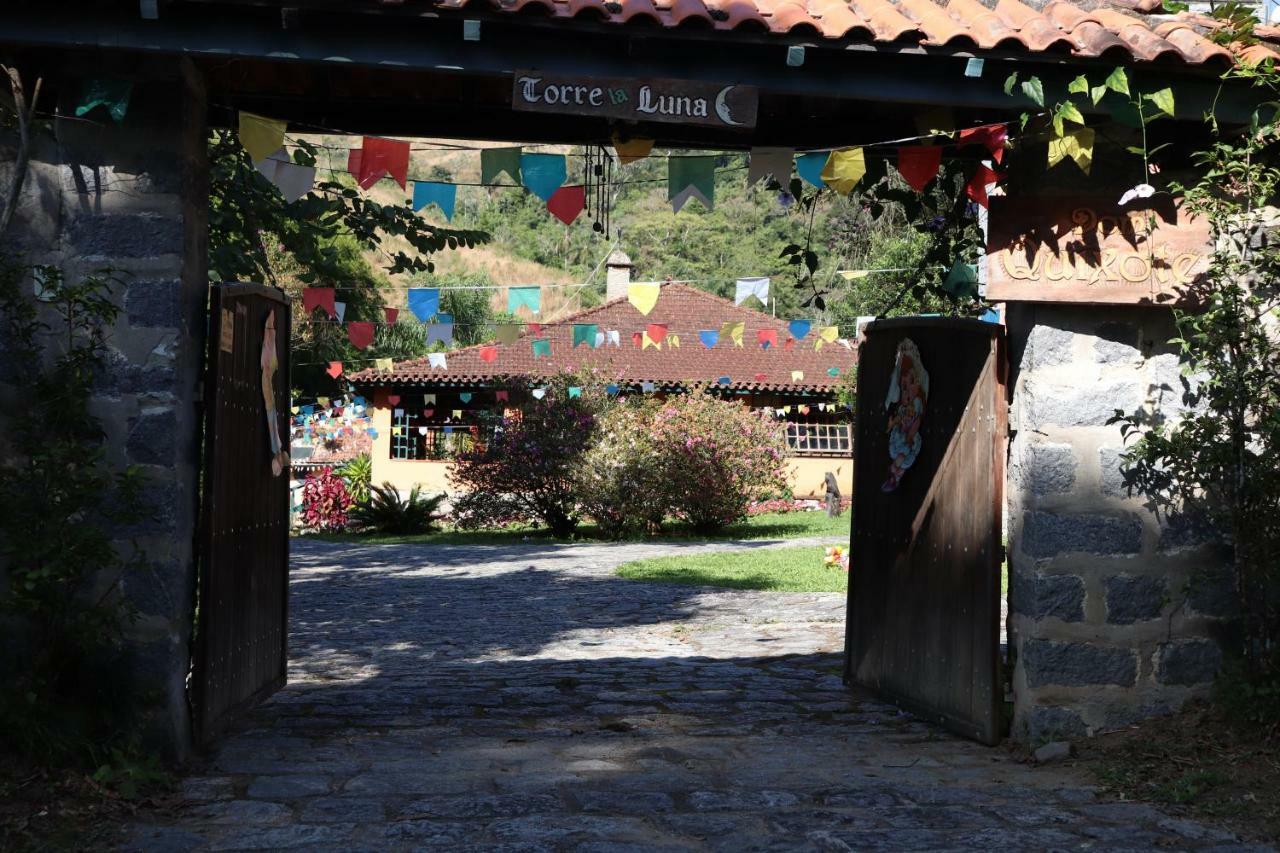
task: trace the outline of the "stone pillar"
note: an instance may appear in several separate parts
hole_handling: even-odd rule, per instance
[[[1119,428],[1106,423],[1118,408],[1130,412],[1143,405],[1158,417],[1175,417],[1185,409],[1184,381],[1176,353],[1165,343],[1175,332],[1170,312],[1156,307],[1074,306],[1030,303],[1010,306],[1009,321],[1014,388],[1009,479],[1010,640],[1014,655],[1015,737],[1035,741],[1062,735],[1080,735],[1178,709],[1189,697],[1205,694],[1222,660],[1215,639],[1232,613],[1232,595],[1219,548],[1204,528],[1155,516],[1141,495],[1128,496],[1122,480],[1120,455],[1124,448]]]
[[[158,65],[130,61],[117,75],[136,82],[126,117],[120,125],[98,114],[95,123],[57,120],[53,138],[39,135],[8,242],[27,262],[59,265],[69,279],[109,267],[124,281],[118,292],[122,311],[108,339],[111,363],[98,385],[91,411],[102,421],[110,463],[141,466],[148,476],[148,519],[134,529],[120,531],[122,539],[135,539],[147,555],[147,567],[122,579],[122,589],[140,615],[128,634],[138,696],[146,697],[150,710],[144,724],[156,744],[180,759],[191,749],[185,680],[189,669],[195,573],[193,548],[197,510],[200,415],[197,407],[206,321],[208,184],[206,106],[203,81],[188,61],[170,61]],[[10,140],[0,142],[0,179],[6,186],[14,166]],[[0,384],[0,411],[21,401],[21,387]],[[60,114],[74,114],[75,84],[60,99]],[[84,76],[111,72],[99,61]]]
[[[634,267],[628,255],[620,250],[614,250],[606,260],[606,301],[626,298],[628,287]]]

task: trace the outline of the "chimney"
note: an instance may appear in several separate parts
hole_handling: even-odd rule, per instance
[[[620,250],[614,250],[606,260],[606,300],[610,301],[626,297],[628,287],[634,267],[628,255]]]

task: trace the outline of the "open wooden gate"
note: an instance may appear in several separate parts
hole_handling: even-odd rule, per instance
[[[1002,681],[999,655],[1001,528],[1007,419],[1003,328],[996,324],[952,318],[901,318],[870,323],[860,352],[855,447],[855,488],[845,663],[845,681],[867,686],[909,711],[983,743],[996,744],[1001,736]]]
[[[288,473],[290,304],[282,292],[256,284],[226,284],[213,287],[205,386],[205,465],[203,473],[197,617],[191,689],[195,735],[200,742],[207,741],[240,712],[260,702],[285,684],[286,672],[289,481]],[[264,371],[262,365],[269,320],[274,330],[275,370]],[[270,373],[272,407],[269,415],[264,389],[264,372]],[[283,448],[273,446],[270,430],[274,429]],[[273,472],[273,461],[285,463],[281,472]]]

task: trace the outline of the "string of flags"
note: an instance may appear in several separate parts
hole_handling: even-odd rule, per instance
[[[335,400],[328,397],[317,397],[315,403],[292,405],[291,410],[291,424],[294,444],[309,446],[360,434],[365,434],[377,439],[378,433],[372,423],[372,419],[366,399],[360,396],[348,395]]]

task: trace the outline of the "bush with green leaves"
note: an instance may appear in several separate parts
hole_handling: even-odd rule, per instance
[[[429,533],[435,530],[440,519],[439,510],[448,496],[443,493],[432,496],[422,495],[420,486],[415,484],[406,497],[402,497],[392,483],[386,482],[370,487],[367,503],[359,504],[350,514],[350,522],[362,532],[374,532],[397,535],[412,535]]]
[[[347,493],[353,505],[358,507],[367,503],[370,499],[370,491],[372,479],[372,462],[370,454],[361,454],[348,461],[338,468],[337,473],[345,480]]]
[[[578,493],[583,511],[594,520],[606,536],[621,538],[657,532],[671,509],[664,483],[665,465],[649,432],[658,403],[644,398],[633,398],[609,408],[600,416],[596,441],[583,457],[578,472]]]

